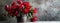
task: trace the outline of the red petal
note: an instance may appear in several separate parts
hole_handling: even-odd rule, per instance
[[[9,6],[7,5],[5,5],[5,10],[8,11],[9,10]]]
[[[29,6],[29,2],[24,2],[22,3],[26,6]]]
[[[32,19],[31,17],[31,22],[35,22],[37,19],[35,15]]]
[[[11,4],[12,6],[16,4],[16,2],[12,2]]]
[[[36,9],[35,7],[33,12],[36,13],[37,12]]]
[[[18,15],[18,11],[16,11],[15,15],[17,16]]]
[[[11,9],[16,9],[18,7],[14,6],[11,6]]]
[[[21,0],[17,0],[17,3],[22,4],[22,1]]]
[[[21,5],[20,3],[19,8],[22,9],[23,7],[22,3]]]
[[[23,11],[22,13],[25,14],[27,13]]]
[[[29,9],[33,6],[27,6],[29,7],[26,6],[27,9]]]
[[[29,12],[29,9],[25,9],[25,12]]]

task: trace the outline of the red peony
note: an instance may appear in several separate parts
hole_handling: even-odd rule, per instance
[[[33,13],[34,13],[38,12],[36,10],[36,8],[34,8]]]
[[[31,22],[35,22],[37,19],[37,17],[35,16],[29,20],[31,20]]]
[[[19,4],[22,4],[22,1],[21,0],[17,0],[18,5]]]
[[[5,5],[5,10],[8,11],[9,10],[9,6],[7,5]]]
[[[8,12],[9,14],[12,13],[10,9]]]
[[[23,5],[21,4],[19,4],[19,8],[22,9],[23,7]]]
[[[16,9],[17,8],[15,4],[14,6],[11,6],[11,9]]]
[[[23,11],[28,12],[29,12],[29,9],[26,9]]]
[[[18,11],[16,11],[15,13],[16,17],[18,15]]]
[[[25,9],[25,10],[21,13],[26,14],[29,12],[29,9]]]
[[[28,12],[23,12],[21,13],[26,14]]]
[[[16,2],[12,2],[11,5],[12,6],[16,5]]]
[[[26,5],[26,9],[29,9],[33,6],[29,6],[27,7]]]
[[[29,5],[30,7],[29,3],[30,2],[23,2],[23,5],[28,7]]]
[[[11,13],[8,15],[13,16],[13,14]]]

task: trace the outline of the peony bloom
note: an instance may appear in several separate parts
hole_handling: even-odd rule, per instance
[[[29,20],[31,20],[31,22],[35,22],[37,19],[37,17],[35,16]]]
[[[23,5],[27,7],[30,6],[29,2],[23,2]]]
[[[21,4],[19,4],[19,8],[22,9],[23,7],[23,5]]]
[[[36,10],[36,8],[34,8],[33,13],[34,13],[38,12]]]
[[[12,2],[11,5],[12,6],[16,5],[16,2]]]
[[[5,10],[8,11],[9,10],[9,6],[7,5],[5,5]]]
[[[11,9],[16,9],[17,8],[15,4],[14,6],[11,6]]]
[[[33,6],[29,6],[27,7],[26,5],[26,9],[29,9]]]
[[[24,11],[21,13],[26,14],[29,12],[29,9],[24,9],[26,10],[22,10]]]
[[[18,11],[16,11],[15,13],[16,17],[18,15]]]
[[[29,12],[29,9],[26,9],[23,11],[28,12]]]
[[[24,3],[20,0],[17,0],[18,5],[19,4],[20,4]]]

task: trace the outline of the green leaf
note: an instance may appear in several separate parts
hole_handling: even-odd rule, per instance
[[[30,12],[33,12],[33,9],[31,9]]]
[[[33,14],[29,13],[29,16],[32,17],[32,15]]]
[[[27,17],[30,18],[32,17],[32,14],[30,13],[29,12]]]

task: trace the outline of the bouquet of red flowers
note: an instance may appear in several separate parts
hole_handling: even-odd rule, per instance
[[[8,15],[14,17],[14,16],[19,17],[21,17],[22,15],[29,14],[26,16],[32,18],[30,19],[32,22],[36,21],[36,16],[32,15],[36,13],[36,8],[33,9],[29,2],[24,2],[20,0],[16,0],[18,1],[13,1],[10,6],[6,4],[5,7],[5,9],[8,13]]]

